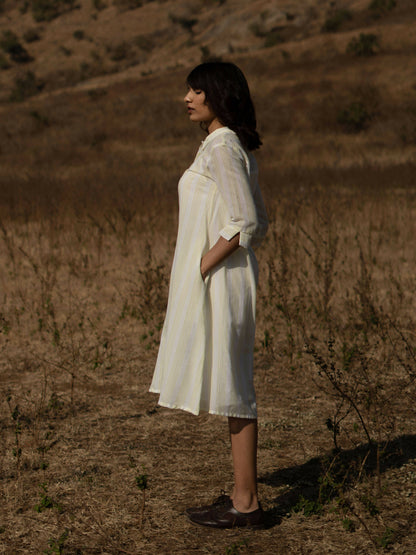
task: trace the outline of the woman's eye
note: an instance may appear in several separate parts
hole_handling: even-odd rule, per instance
[[[202,93],[202,90],[195,90],[195,92],[194,90],[195,94],[199,95],[200,94]]]

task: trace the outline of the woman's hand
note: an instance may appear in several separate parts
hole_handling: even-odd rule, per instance
[[[212,269],[238,249],[240,235],[238,232],[232,239],[228,240],[220,236],[217,242],[201,259],[200,266],[200,270],[203,281]]]
[[[209,272],[208,271],[206,268],[204,261],[204,257],[201,258],[200,267],[200,271],[202,279],[205,280],[205,279]]]

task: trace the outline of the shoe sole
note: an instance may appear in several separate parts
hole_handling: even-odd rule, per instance
[[[213,526],[195,521],[189,516],[191,515],[187,515],[190,523],[191,523],[196,526],[203,526],[204,528],[208,528],[222,530],[238,529],[259,530],[264,530],[265,528],[265,523],[253,524],[240,525],[230,526]]]

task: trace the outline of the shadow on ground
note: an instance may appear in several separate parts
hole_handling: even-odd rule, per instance
[[[365,476],[373,476],[393,468],[399,468],[411,459],[416,458],[416,435],[403,435],[387,443],[366,444],[350,450],[340,451],[333,451],[326,455],[314,458],[303,464],[277,470],[259,477],[259,482],[275,487],[281,488],[287,486],[287,490],[273,500],[274,506],[266,512],[268,528],[280,524],[282,517],[293,510],[302,509],[306,512],[317,513],[323,506],[341,493],[346,491]]]

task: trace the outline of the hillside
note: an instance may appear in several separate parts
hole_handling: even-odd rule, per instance
[[[0,21],[3,40],[0,55],[0,110],[5,116],[0,127],[2,174],[21,173],[25,166],[20,157],[13,161],[14,154],[38,150],[40,136],[44,145],[52,139],[55,153],[61,143],[66,152],[83,148],[83,139],[70,137],[82,121],[84,135],[100,136],[100,146],[107,154],[127,138],[139,151],[155,141],[160,144],[179,134],[192,140],[198,133],[183,116],[182,102],[186,72],[196,63],[214,56],[236,61],[248,75],[257,107],[260,131],[265,136],[265,172],[291,167],[313,167],[390,166],[414,160],[416,137],[416,37],[413,31],[416,18],[416,7],[411,0],[347,0],[340,2],[318,0],[298,1],[227,1],[164,2],[41,0],[20,3],[4,0]],[[61,7],[50,21],[34,21],[38,4]],[[97,154],[87,140],[84,150],[92,159]],[[122,99],[122,110],[118,107],[116,127],[114,101],[116,97]],[[37,161],[37,169],[43,167],[41,154]],[[143,126],[148,127],[144,146]],[[163,134],[156,129],[165,125]],[[143,110],[138,100],[143,99]]]
[[[348,0],[341,2],[322,0],[269,1],[265,0],[202,0],[191,1],[107,0],[2,0],[0,23],[2,38],[0,60],[0,99],[6,101],[16,80],[30,70],[35,76],[39,89],[46,91],[75,85],[97,76],[128,76],[138,79],[143,76],[178,67],[189,67],[208,57],[231,57],[251,52],[263,60],[281,56],[305,59],[307,53],[317,56],[332,56],[344,46],[345,40],[353,30],[385,31],[382,50],[413,48],[411,28],[415,15],[414,3],[409,0],[400,0],[395,6],[388,0]],[[108,77],[103,83],[115,81]]]
[[[27,58],[11,60],[3,56],[3,68],[8,60],[11,67],[1,72],[2,96],[4,100],[14,78],[23,70],[31,70],[47,90],[72,85],[95,76],[125,72],[137,78],[171,68],[194,65],[203,57],[220,56],[257,50],[264,45],[301,38],[316,33],[322,25],[326,2],[319,2],[316,10],[316,2],[310,0],[306,2],[226,1],[199,0],[195,2],[118,0],[42,1],[34,2],[5,2],[0,23],[2,31],[12,31],[28,54]],[[48,4],[57,8],[47,10]]]

